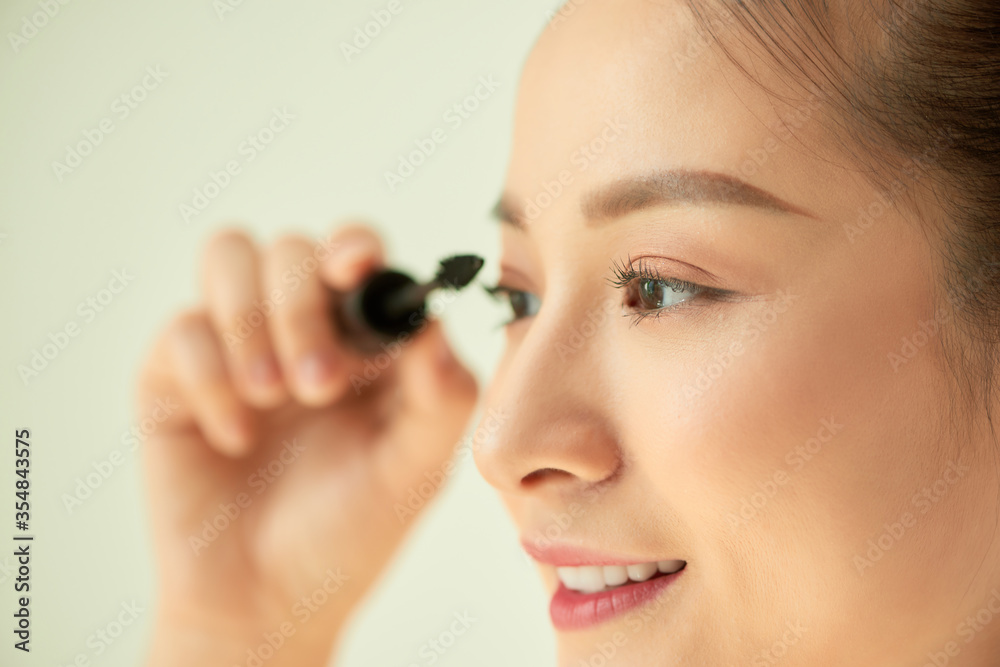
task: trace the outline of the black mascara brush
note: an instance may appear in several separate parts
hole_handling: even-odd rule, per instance
[[[338,333],[342,339],[364,354],[376,352],[385,344],[418,330],[426,320],[426,298],[433,290],[441,288],[459,290],[468,285],[478,273],[485,261],[476,255],[458,255],[441,260],[438,272],[431,281],[420,285],[410,276],[399,271],[388,269],[374,274],[355,290],[334,300],[332,313]]]

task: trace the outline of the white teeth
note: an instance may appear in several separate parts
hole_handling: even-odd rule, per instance
[[[582,566],[578,568],[579,570],[579,591],[587,593],[599,592],[605,588],[603,568],[599,566]]]
[[[659,572],[669,574],[679,571],[684,566],[684,561],[673,560],[671,561],[661,561],[657,562],[657,568]]]
[[[604,583],[608,586],[616,586],[621,585],[627,582],[629,578],[627,568],[623,566],[603,566],[603,573]]]
[[[559,579],[567,589],[589,594],[600,592],[631,582],[642,582],[648,580],[658,573],[671,574],[683,568],[684,561],[670,560],[621,566],[577,566],[557,567],[556,572]]]
[[[580,588],[579,567],[558,567],[556,569],[558,577],[565,587],[572,590],[577,590]]]
[[[639,582],[646,581],[658,572],[657,563],[640,563],[642,564],[630,565],[627,567],[629,578],[634,581]]]

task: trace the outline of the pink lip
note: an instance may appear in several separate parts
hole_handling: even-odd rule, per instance
[[[560,631],[579,630],[599,624],[649,602],[655,598],[682,575],[684,568],[672,574],[660,574],[644,582],[628,584],[599,593],[585,594],[570,590],[560,582],[550,604],[550,616],[554,627]]]
[[[553,565],[558,567],[592,565],[627,565],[650,562],[653,559],[636,556],[623,556],[617,554],[554,543],[544,547],[540,547],[525,539],[521,539],[521,543],[528,555],[538,562]]]
[[[596,625],[623,614],[652,600],[679,578],[686,568],[671,574],[658,574],[643,582],[631,583],[598,593],[586,594],[567,589],[560,581],[550,604],[550,614],[554,627],[559,631],[578,630]],[[581,566],[628,565],[653,561],[649,558],[629,556],[559,544],[540,547],[522,538],[521,544],[526,551],[536,561],[558,567]]]

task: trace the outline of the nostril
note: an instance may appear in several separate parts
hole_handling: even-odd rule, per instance
[[[522,478],[521,483],[522,487],[531,487],[553,476],[557,476],[562,475],[567,476],[571,474],[561,469],[551,468],[542,468],[533,471]]]

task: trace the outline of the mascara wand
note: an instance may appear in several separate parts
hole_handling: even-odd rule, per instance
[[[441,288],[459,290],[468,286],[484,264],[483,258],[473,255],[459,255],[442,260],[436,275],[430,282],[419,284],[407,274],[393,270],[384,270],[374,274],[358,288],[336,300],[332,307],[334,320],[341,336],[362,353],[379,352],[381,345],[410,334],[421,328],[426,320],[426,298],[433,290]]]

